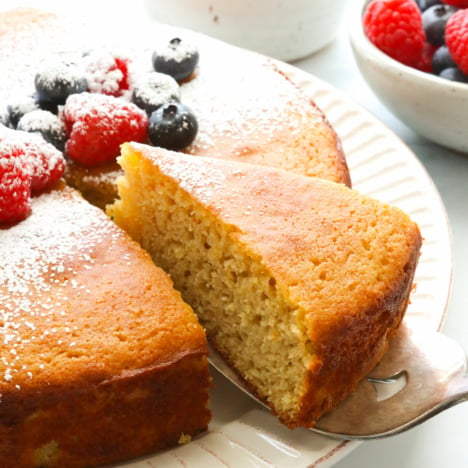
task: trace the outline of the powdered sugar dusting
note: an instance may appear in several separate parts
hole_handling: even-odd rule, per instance
[[[40,135],[18,130],[13,130],[0,125],[0,142],[2,145],[2,153],[18,154],[25,164],[28,173],[31,177],[31,188],[33,192],[44,189],[51,183],[61,177],[64,171],[65,165],[62,153],[51,144],[46,142]]]
[[[181,85],[181,102],[193,110],[197,118],[199,126],[197,137],[188,152],[217,155],[220,145],[224,151],[236,151],[236,143],[227,148],[225,142],[235,140],[239,145],[261,148],[274,140],[278,129],[284,129],[285,112],[295,115],[295,122],[289,130],[298,133],[303,124],[310,125],[312,107],[306,102],[302,102],[300,93],[294,91],[294,86],[280,74],[272,72],[272,65],[268,59],[233,48],[204,36],[175,28],[155,24],[141,25],[123,38],[118,24],[104,26],[101,21],[98,26],[86,24],[86,35],[72,33],[84,29],[83,25],[67,23],[62,17],[60,22],[54,22],[53,27],[48,30],[46,24],[41,35],[41,49],[64,58],[79,54],[95,48],[98,43],[101,50],[109,50],[112,54],[131,58],[129,65],[130,88],[145,74],[153,71],[151,60],[153,52],[161,53],[160,47],[168,44],[171,39],[178,37],[188,46],[193,43],[200,52],[200,61],[194,78]],[[39,59],[32,56],[32,63]],[[181,59],[187,54],[181,52]],[[12,77],[16,67],[12,67]],[[17,58],[9,57],[15,62]],[[25,69],[22,63],[19,68]]]
[[[154,72],[143,75],[141,75],[134,85],[133,96],[134,101],[140,106],[151,112],[167,102],[175,101],[179,101],[180,97],[179,85],[171,76],[161,73]]]
[[[121,69],[117,67],[116,59],[120,59],[123,63],[130,61],[124,57],[115,57],[111,52],[95,49],[84,56],[82,63],[88,84],[88,91],[95,93],[102,93],[112,95],[120,95],[123,91],[120,86],[125,82],[126,77]]]
[[[50,111],[40,109],[36,109],[23,115],[20,119],[18,123],[17,129],[23,131],[33,133],[35,132],[40,134],[47,141],[52,144],[58,144],[65,141],[66,137],[66,132],[65,127],[61,119]],[[53,157],[58,157],[56,153]]]
[[[67,189],[54,191],[32,199],[32,214],[24,221],[8,229],[0,230],[0,257],[2,261],[0,272],[0,344],[4,350],[0,364],[0,390],[2,386],[1,379],[8,382],[16,378],[33,377],[29,368],[27,358],[40,350],[45,352],[54,347],[53,337],[59,328],[69,325],[66,321],[70,289],[77,296],[83,287],[79,280],[78,269],[90,267],[93,263],[93,252],[104,242],[110,244],[107,248],[111,249],[113,241],[120,233],[104,214]],[[70,332],[68,343],[62,339],[62,347],[70,346],[73,336]],[[44,348],[38,345],[45,340],[47,344]]]
[[[178,37],[174,37],[165,47],[159,47],[156,51],[158,57],[162,57],[166,62],[171,60],[175,62],[180,63],[198,53],[197,49],[191,42],[185,41]]]

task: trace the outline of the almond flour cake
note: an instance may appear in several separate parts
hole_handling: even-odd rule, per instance
[[[400,322],[407,304],[421,241],[417,227],[404,213],[354,192],[339,139],[321,111],[280,69],[276,62],[200,35],[159,25],[122,31],[121,26],[79,21],[33,10],[17,10],[0,14],[0,100],[5,107],[0,113],[0,184],[0,258],[5,259],[0,274],[0,467],[77,467],[110,464],[180,443],[205,430],[209,424],[208,395],[210,384],[205,327],[210,341],[287,427],[313,426],[318,417],[346,396],[381,357]],[[197,48],[195,68],[171,81],[154,69],[155,49],[186,36]],[[192,133],[179,154],[156,148],[153,113],[173,112]],[[81,197],[102,208],[116,200],[118,178],[121,198],[108,209],[116,221],[147,249],[172,278],[155,266],[146,252],[100,211]],[[154,108],[160,94],[147,100],[146,87],[154,78],[171,100]],[[53,67],[59,67],[61,83],[67,81],[67,93],[51,81]],[[38,131],[49,144],[47,152],[31,143]],[[138,141],[124,146],[121,166],[115,161],[121,142]],[[44,72],[41,65],[53,58],[56,62]],[[79,193],[58,180],[62,175]]]
[[[32,467],[78,467],[104,465],[149,453],[161,448],[175,445],[206,429],[209,423],[208,394],[211,380],[208,371],[206,337],[192,310],[174,289],[170,278],[155,266],[147,254],[99,210],[88,203],[71,188],[57,186],[32,199],[31,215],[26,220],[0,231],[0,305],[0,466],[5,468]]]
[[[279,70],[274,61],[200,35],[157,25],[134,27],[130,33],[124,35],[118,25],[106,25],[90,21],[82,25],[79,21],[32,10],[16,10],[0,14],[0,61],[2,69],[0,84],[0,98],[4,105],[9,105],[24,112],[31,103],[31,95],[35,94],[35,76],[51,58],[67,63],[89,61],[96,50],[111,54],[117,59],[110,74],[100,76],[101,58],[92,64],[92,76],[88,83],[89,92],[97,91],[128,99],[132,87],[138,83],[142,75],[152,70],[151,57],[154,50],[161,46],[163,37],[186,36],[198,46],[200,59],[194,73],[180,83],[180,101],[192,110],[198,121],[198,132],[194,142],[183,150],[188,153],[278,167],[309,176],[317,176],[350,185],[351,181],[339,138],[319,108]],[[119,171],[114,160],[96,163],[95,168],[70,158],[66,173],[68,183],[77,188],[92,202],[101,207],[115,199],[115,178]],[[116,89],[112,88],[114,76],[120,72],[124,74]]]
[[[340,184],[262,166],[202,157],[196,158],[144,145],[134,143],[124,145],[120,162],[126,175],[118,182],[120,199],[108,208],[112,218],[146,249],[160,266],[167,271],[187,302],[192,305],[207,333],[209,341],[220,352],[252,389],[286,425],[311,427],[321,415],[342,400],[378,362],[401,321],[408,302],[421,243],[418,227],[402,211],[360,194]]]

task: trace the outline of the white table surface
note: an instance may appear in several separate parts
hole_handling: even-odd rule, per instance
[[[461,155],[432,143],[416,134],[390,113],[367,86],[356,67],[348,39],[346,14],[340,31],[333,43],[308,58],[295,62],[295,66],[320,78],[334,86],[377,117],[409,146],[430,174],[441,195],[447,211],[452,232],[454,251],[454,273],[452,294],[447,318],[442,332],[458,341],[468,352],[468,298],[468,247],[468,155]],[[362,443],[344,459],[336,464],[334,468],[468,468],[468,404],[462,404],[450,409],[404,434],[380,440]],[[60,0],[0,0],[0,11],[20,4],[61,11],[75,11],[79,14],[90,14],[94,11],[101,11],[103,20],[111,21],[113,17],[123,15],[130,20],[136,21],[146,15],[142,0],[123,1],[97,0],[64,1]]]

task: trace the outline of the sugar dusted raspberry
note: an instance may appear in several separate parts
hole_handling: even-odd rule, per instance
[[[62,153],[51,144],[46,142],[40,135],[1,127],[0,130],[0,143],[9,143],[17,148],[15,154],[21,158],[31,179],[31,191],[35,193],[46,188],[61,177],[65,168],[65,162]]]
[[[30,213],[30,195],[31,177],[26,167],[23,157],[23,149],[18,145],[9,141],[0,141],[0,224],[13,224],[22,220]]]
[[[84,93],[73,95],[68,98],[63,111],[63,117],[69,138],[66,144],[66,152],[69,157],[86,166],[95,166],[114,159],[119,153],[121,144],[128,141],[142,142],[146,139],[148,118],[145,112],[134,104],[118,98],[101,94]]]
[[[95,93],[100,93],[115,96],[121,96],[125,90],[129,90],[129,79],[128,64],[129,60],[123,57],[116,56],[109,52],[103,51],[91,51],[84,59],[84,64],[86,72],[86,76],[88,83],[88,91]]]
[[[445,34],[446,44],[454,61],[465,75],[468,75],[468,9],[460,9],[451,16],[447,23]]]
[[[414,0],[372,0],[366,8],[363,20],[364,28],[367,36],[372,43],[381,50],[396,60],[404,64],[411,66],[416,67],[420,61],[423,52],[425,40],[425,34],[423,29],[421,12]]]

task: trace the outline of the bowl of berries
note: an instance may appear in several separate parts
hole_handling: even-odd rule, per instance
[[[380,100],[402,121],[420,135],[439,144],[463,153],[468,153],[468,0],[361,0],[353,11],[350,26],[350,39],[355,58],[362,75]]]

